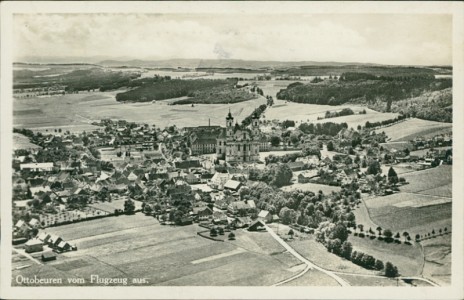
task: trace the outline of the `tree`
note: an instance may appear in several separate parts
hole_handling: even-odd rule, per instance
[[[388,239],[391,239],[393,235],[392,231],[388,229],[387,229],[383,231],[384,236]]]
[[[415,236],[415,240],[418,241],[420,240],[420,234],[416,234]]]
[[[287,164],[279,164],[276,168],[275,166],[273,179],[271,183],[272,184],[278,187],[281,187],[290,184],[293,175],[291,170]]]
[[[370,162],[367,170],[367,174],[369,174],[376,175],[381,173],[381,168],[380,163],[376,160],[375,159]]]
[[[129,199],[124,202],[124,212],[127,214],[133,214],[135,210],[135,205],[133,201]]]
[[[378,235],[380,236],[382,232],[382,229],[379,225],[376,229],[378,231]]]
[[[230,232],[228,236],[228,239],[231,240],[235,240],[235,234],[232,232]]]
[[[297,214],[294,210],[287,207],[283,207],[280,211],[279,216],[283,224],[287,224],[286,225],[294,223],[296,219],[297,215]]]
[[[390,167],[388,173],[388,181],[393,184],[399,183],[398,182],[398,177],[396,171],[392,168],[394,167]]]
[[[334,146],[332,141],[329,141],[327,144],[327,150],[330,151],[334,151]]]
[[[351,243],[345,240],[341,246],[341,256],[347,259],[350,259],[352,254],[352,250],[353,248]]]
[[[280,145],[281,139],[280,137],[276,136],[272,136],[270,140],[272,146],[276,147]]]
[[[392,264],[391,262],[387,262],[385,266],[385,276],[392,278],[393,277],[397,277],[398,275],[398,271],[397,267]]]
[[[375,268],[376,270],[380,270],[384,269],[384,263],[382,261],[377,259],[375,263]]]
[[[292,239],[294,234],[294,233],[293,229],[290,229],[288,233],[288,234]]]
[[[213,237],[217,236],[217,232],[215,228],[212,228],[210,231],[210,236]]]
[[[246,186],[242,186],[239,191],[240,198],[243,199],[244,199],[244,197],[250,194],[250,188]]]

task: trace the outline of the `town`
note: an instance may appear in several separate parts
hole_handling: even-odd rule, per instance
[[[90,132],[74,133],[57,129],[42,133],[24,129],[14,129],[15,134],[27,137],[31,143],[15,151],[13,159],[13,240],[17,252],[36,257],[44,262],[55,260],[65,253],[80,251],[79,238],[70,234],[58,236],[54,229],[65,225],[79,228],[82,224],[95,220],[135,214],[155,219],[160,226],[194,226],[197,235],[206,239],[223,242],[240,239],[243,231],[257,231],[276,230],[282,242],[313,237],[330,252],[366,269],[372,269],[387,277],[401,276],[396,265],[361,252],[357,253],[348,239],[348,235],[398,244],[411,245],[436,235],[449,234],[451,227],[437,228],[430,232],[394,232],[389,228],[373,227],[355,217],[363,205],[361,199],[394,195],[410,183],[397,170],[404,173],[443,167],[452,164],[452,136],[450,132],[427,138],[417,137],[398,146],[387,143],[388,137],[382,130],[382,123],[375,127],[369,124],[353,129],[344,124],[325,123],[316,125],[301,122],[298,127],[294,121],[265,120],[262,116],[274,103],[269,100],[239,124],[230,111],[224,118],[224,126],[204,126],[180,128],[173,126],[161,128],[151,124],[106,119],[93,123],[99,128]],[[406,119],[394,119],[395,124]]]

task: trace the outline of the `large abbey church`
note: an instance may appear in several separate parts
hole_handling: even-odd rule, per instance
[[[230,110],[226,118],[226,126],[218,137],[216,147],[216,154],[218,159],[225,159],[226,162],[234,163],[239,162],[251,162],[259,160],[260,145],[265,144],[262,140],[261,133],[259,129],[259,117],[255,112],[252,117],[251,129],[235,123]]]

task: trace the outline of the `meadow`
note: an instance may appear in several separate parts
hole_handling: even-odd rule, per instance
[[[382,128],[377,130],[379,132],[385,132],[390,139],[390,141],[408,141],[420,136],[425,138],[432,137],[439,134],[451,132],[452,130],[452,123],[444,123],[432,121],[423,120],[415,118],[411,118],[403,122],[387,127]]]
[[[295,267],[298,263],[266,232],[252,233],[237,229],[235,241],[218,242],[203,238],[197,235],[198,226],[173,227],[160,225],[156,219],[142,214],[137,214],[130,216],[112,217],[75,224],[61,226],[47,229],[47,232],[57,234],[78,247],[77,251],[60,254],[57,260],[43,265],[35,265],[19,270],[13,270],[13,277],[20,274],[31,277],[35,274],[42,276],[63,278],[63,285],[68,285],[66,277],[81,277],[85,279],[85,285],[97,285],[89,283],[91,274],[96,274],[103,278],[129,278],[129,285],[138,285],[131,282],[131,278],[146,278],[144,285],[176,286],[187,285],[212,286],[217,285],[271,285],[297,274],[300,270]]]
[[[153,103],[118,103],[114,97],[118,91],[110,92],[82,92],[78,94],[69,94],[44,98],[35,97],[24,99],[14,99],[13,104],[14,113],[13,126],[17,127],[43,131],[52,131],[59,128],[72,131],[87,131],[98,128],[90,123],[106,118],[117,119],[124,119],[128,121],[152,124],[162,128],[166,126],[174,125],[178,127],[203,126],[207,124],[224,126],[226,116],[229,110],[239,123],[252,113],[254,109],[267,101],[262,97],[256,99],[228,105],[198,104],[193,107],[189,105],[169,105],[160,101]],[[31,107],[41,112],[30,112]]]

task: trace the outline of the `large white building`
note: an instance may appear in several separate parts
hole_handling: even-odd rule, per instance
[[[241,162],[251,162],[259,160],[260,143],[262,139],[259,127],[259,116],[255,113],[253,114],[252,119],[251,128],[246,128],[236,123],[234,125],[234,119],[229,110],[229,112],[226,118],[226,128],[223,129],[217,140],[216,151],[217,158],[221,159],[225,159],[226,162],[234,163]]]

